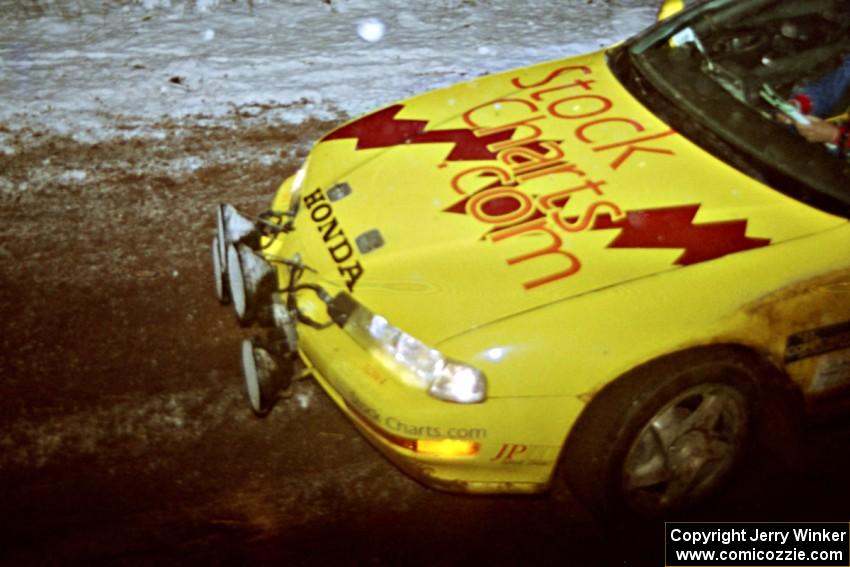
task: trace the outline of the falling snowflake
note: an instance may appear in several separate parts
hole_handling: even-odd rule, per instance
[[[385,26],[382,21],[376,18],[367,18],[357,22],[357,32],[360,37],[366,41],[371,42],[375,42],[379,41],[383,38],[385,31]]]

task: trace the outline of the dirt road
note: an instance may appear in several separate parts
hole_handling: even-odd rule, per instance
[[[0,155],[0,392],[0,562],[7,564],[200,564],[269,563],[284,565],[452,565],[484,559],[493,564],[539,563],[558,557],[574,565],[646,565],[662,544],[648,546],[647,554],[611,546],[590,513],[569,498],[468,498],[430,491],[401,474],[370,447],[312,382],[304,382],[265,419],[256,419],[244,402],[238,360],[239,328],[230,309],[221,308],[213,296],[209,257],[214,203],[227,200],[248,211],[261,212],[281,180],[295,169],[310,145],[331,124],[307,123],[297,128],[264,126],[261,113],[255,119],[234,115],[227,125],[208,125],[202,117],[181,124],[159,123],[156,136],[134,137],[131,125],[125,140],[89,144],[36,132],[19,133],[13,154]],[[839,431],[818,429],[809,434],[811,450],[799,467],[785,470],[771,462],[753,463],[751,478],[770,474],[770,482],[729,492],[712,513],[720,519],[814,516],[821,520],[850,509],[842,482],[849,468],[846,448],[850,430],[845,423]]]

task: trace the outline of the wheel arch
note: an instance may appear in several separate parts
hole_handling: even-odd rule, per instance
[[[628,418],[628,412],[613,413],[610,409],[639,405],[643,400],[635,395],[635,385],[648,375],[669,376],[671,381],[678,375],[696,370],[702,365],[713,364],[719,361],[751,369],[757,402],[753,419],[761,424],[766,421],[784,426],[767,428],[756,425],[758,440],[774,450],[797,439],[804,410],[802,391],[770,357],[754,348],[740,343],[714,343],[695,346],[662,355],[644,362],[628,370],[609,382],[594,394],[567,433],[550,480],[550,487],[555,490],[581,491],[589,487],[576,486],[576,481],[565,472],[572,465],[571,460],[576,454],[590,467],[598,467],[603,452],[594,449],[613,445],[617,440],[616,433],[624,426]],[[609,437],[599,440],[597,424],[602,420],[607,420],[616,424],[608,429]]]

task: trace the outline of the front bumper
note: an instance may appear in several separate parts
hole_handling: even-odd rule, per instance
[[[448,491],[476,493],[535,493],[546,489],[552,469],[558,457],[559,447],[535,446],[531,460],[514,455],[516,462],[504,461],[511,447],[525,445],[509,441],[523,437],[517,430],[534,410],[528,400],[489,400],[483,404],[465,405],[440,401],[386,373],[385,369],[339,328],[320,330],[304,329],[301,339],[300,355],[314,378],[367,439],[392,462],[412,477],[429,486]],[[428,452],[454,440],[475,448],[473,454],[445,456]]]

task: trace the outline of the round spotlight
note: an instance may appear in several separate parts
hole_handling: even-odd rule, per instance
[[[241,350],[242,366],[247,395],[252,410],[258,415],[262,416],[270,411],[282,392],[290,387],[297,368],[297,356],[290,352],[286,354],[279,349],[280,345],[266,338],[252,338],[243,340]]]
[[[242,243],[247,245],[253,249],[258,249],[260,245],[260,233],[257,228],[255,221],[250,218],[243,215],[233,206],[226,203],[222,203],[217,207],[216,214],[216,229],[221,249],[222,258],[225,254],[225,249],[228,244],[235,243]]]
[[[228,245],[225,223],[225,214],[224,210],[226,206],[225,204],[220,204],[216,209],[216,235],[218,248],[218,252],[220,260],[223,264],[225,262],[227,253],[227,243]]]
[[[242,368],[249,402],[252,409],[257,415],[264,415],[269,412],[276,400],[278,390],[275,386],[275,377],[279,372],[278,367],[272,356],[265,348],[255,345],[252,339],[244,339],[242,343]]]
[[[221,304],[227,304],[230,300],[230,296],[227,278],[224,268],[224,263],[220,254],[219,236],[213,236],[212,247],[212,260],[215,285],[215,292],[218,299]]]
[[[248,303],[246,286],[238,251],[236,246],[232,245],[227,245],[227,251],[226,274],[231,297],[236,315],[240,323],[246,324],[249,322],[248,311]]]
[[[244,244],[228,244],[226,270],[227,280],[231,297],[237,318],[242,325],[249,325],[256,321],[263,325],[274,325],[272,313],[273,295],[277,286],[277,279],[276,270],[261,256]]]

